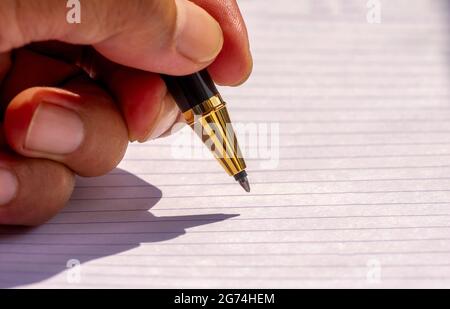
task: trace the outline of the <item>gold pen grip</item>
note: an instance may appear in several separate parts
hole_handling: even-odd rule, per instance
[[[237,139],[235,132],[232,126],[228,111],[227,112],[226,104],[219,95],[217,95],[183,113],[185,119],[198,136],[202,139],[203,143],[207,146],[221,165],[230,176],[234,176],[245,170],[246,166]]]

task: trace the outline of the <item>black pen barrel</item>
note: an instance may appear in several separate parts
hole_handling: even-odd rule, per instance
[[[185,112],[219,94],[219,93],[214,83],[207,70],[205,70],[186,76],[175,76],[161,75],[166,84],[170,93],[171,93],[182,112]]]

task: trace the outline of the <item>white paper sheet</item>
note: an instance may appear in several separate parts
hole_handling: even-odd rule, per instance
[[[275,130],[279,124],[279,147],[264,158],[250,157],[248,161],[252,192],[248,195],[226,175],[212,158],[188,160],[174,156],[173,145],[187,130],[171,138],[142,145],[132,145],[119,169],[106,176],[94,179],[81,179],[68,207],[48,224],[32,230],[2,229],[0,239],[0,287],[95,287],[222,288],[376,287],[450,287],[450,82],[448,5],[446,0],[382,1],[381,24],[368,24],[366,0],[326,1],[282,0],[276,1],[243,1],[239,3],[248,22],[255,60],[254,74],[248,84],[235,89],[222,89],[235,123],[255,123]],[[251,141],[244,140],[240,142],[245,149]]]

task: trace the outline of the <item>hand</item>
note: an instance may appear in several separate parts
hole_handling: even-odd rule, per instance
[[[69,24],[66,20],[67,8],[64,0],[5,0],[0,3],[0,224],[15,225],[36,225],[44,222],[54,215],[66,204],[73,190],[75,173],[82,176],[98,176],[109,172],[121,161],[129,141],[144,141],[161,136],[181,119],[179,111],[158,74],[185,75],[208,67],[216,82],[223,85],[238,85],[245,81],[251,72],[252,64],[246,29],[235,0],[99,0],[81,1],[81,24]]]

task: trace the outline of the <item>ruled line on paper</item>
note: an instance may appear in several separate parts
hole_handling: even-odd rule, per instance
[[[367,268],[367,265],[352,265],[340,264],[318,265],[311,264],[299,265],[282,265],[276,264],[254,265],[250,264],[246,265],[186,265],[173,264],[165,265],[157,264],[159,265],[137,264],[112,264],[105,263],[99,264],[91,264],[92,267],[107,268],[107,267],[116,268],[136,267],[137,268],[185,268],[226,269],[231,269],[235,268],[239,269],[248,268],[286,268],[290,269],[303,268],[319,269],[334,268],[352,269]],[[416,267],[421,268],[444,267],[450,267],[450,264],[417,264],[395,265],[384,264],[384,268],[412,268]],[[3,259],[2,263],[13,265],[21,264],[25,262],[19,262],[15,260],[7,260]],[[51,265],[51,262],[43,262],[38,265]]]
[[[343,156],[324,156],[286,157],[280,158],[286,161],[313,160],[326,160],[349,159],[358,159],[381,158],[400,158],[423,157],[446,157],[450,156],[450,153],[428,153],[426,154],[419,154],[397,155],[365,155]],[[146,159],[139,159],[129,158],[122,161],[125,162],[184,162],[188,161],[195,162],[205,162],[201,159]],[[246,159],[246,161],[255,161],[260,162],[262,159]]]
[[[450,181],[450,177],[428,177],[422,178],[416,177],[418,178],[382,178],[376,179],[372,178],[368,179],[345,179],[323,180],[293,180],[289,181],[271,180],[270,182],[260,181],[252,181],[252,184],[257,185],[280,184],[291,184],[314,183],[346,183],[369,182],[386,182],[409,181],[423,181],[446,180]],[[121,188],[144,188],[148,186],[144,185],[121,184],[109,185],[99,185],[93,184],[91,185],[77,185],[77,189],[85,189],[94,188],[98,189]],[[205,182],[205,183],[172,184],[163,184],[159,186],[166,187],[184,187],[199,186],[209,184]],[[230,186],[236,184],[230,183],[214,183],[214,185],[221,186]]]
[[[191,254],[142,254],[138,255],[130,254],[121,254],[121,257],[282,257],[287,256],[285,257],[318,256],[331,256],[335,257],[356,256],[373,256],[396,255],[427,255],[425,254],[434,255],[450,255],[450,250],[445,251],[406,251],[402,252],[398,251],[389,251],[383,252],[379,251],[361,252],[355,252],[345,253],[339,252],[317,253],[298,253],[288,252],[274,253],[270,252],[260,253],[235,254],[231,253],[223,253]],[[23,252],[17,251],[0,251],[0,254],[14,254],[34,256],[50,256],[67,255],[67,252],[56,253],[52,252],[48,252],[44,253],[40,252],[31,252],[27,251]],[[89,253],[82,252],[76,254],[80,257],[87,256],[96,256],[100,253],[95,252]]]
[[[331,148],[354,147],[367,147],[371,146],[375,147],[394,146],[449,146],[450,142],[443,141],[441,142],[428,142],[406,143],[363,143],[353,144],[355,143],[347,144],[343,143],[343,144],[309,144],[287,145],[280,145],[280,148]],[[172,147],[172,145],[133,145],[134,148],[156,148],[158,149]],[[252,147],[248,147],[248,149],[252,149]],[[197,147],[202,149],[203,147]]]
[[[259,230],[255,229],[235,230],[217,230],[195,231],[189,232],[193,234],[200,233],[198,234],[211,233],[259,233],[263,232],[265,233],[272,232],[270,233],[279,232],[277,233],[286,232],[298,232],[321,231],[353,231],[376,230],[400,230],[423,229],[450,229],[450,225],[441,225],[437,226],[401,226],[379,227],[351,228],[317,228],[305,229],[301,228],[297,229],[277,229],[265,230],[263,229]],[[128,223],[126,224],[149,223],[144,221],[140,222],[134,221],[121,222],[118,221],[114,222],[95,222],[95,224],[102,225],[113,224]],[[179,231],[148,231],[144,233],[151,234],[179,234]],[[65,223],[66,226],[75,225],[89,225],[94,223]],[[60,244],[63,246],[71,246],[70,242],[65,244]],[[87,242],[82,245],[89,245]],[[23,245],[23,243],[18,243],[18,245]],[[107,246],[110,244],[105,244],[103,245]]]
[[[427,166],[382,166],[360,167],[325,168],[298,168],[288,169],[266,170],[252,170],[252,174],[259,173],[264,173],[287,172],[295,172],[302,171],[306,172],[311,171],[348,171],[355,170],[359,171],[370,170],[391,170],[406,169],[404,170],[413,169],[437,169],[450,168],[450,165],[429,165]],[[175,175],[195,175],[218,174],[222,174],[222,171],[193,172],[189,171],[182,172],[158,173],[133,173],[138,176]],[[120,172],[114,172],[109,175],[126,175],[126,173]]]
[[[360,240],[354,240],[348,239],[344,240],[340,239],[334,240],[312,241],[304,241],[300,240],[296,241],[286,241],[274,242],[266,241],[268,242],[258,241],[232,242],[233,241],[225,242],[191,242],[185,243],[181,242],[173,243],[159,243],[147,244],[153,246],[191,246],[214,245],[220,246],[221,245],[260,245],[265,244],[274,245],[297,244],[324,244],[341,243],[345,244],[352,243],[381,243],[385,242],[389,243],[394,242],[419,242],[442,241],[448,241],[450,238],[446,237],[439,238],[419,238],[415,239],[411,238],[401,239],[382,239]],[[75,244],[77,243],[67,244],[49,243],[47,244],[54,246],[94,246],[98,246],[99,244],[92,243],[86,244]],[[104,234],[100,233],[91,233],[94,235],[129,235],[132,233],[108,233]],[[48,243],[21,243],[19,244],[30,246],[36,245],[45,245]],[[81,235],[76,233],[62,233],[62,235]],[[53,233],[40,233],[39,235],[46,235],[53,236]],[[125,244],[107,244],[111,246],[122,246]],[[14,243],[5,243],[4,245],[19,245]],[[136,234],[146,234],[146,232],[136,232]],[[2,258],[2,264],[4,261]]]
[[[396,206],[398,207],[408,205],[435,205],[450,206],[450,201],[443,202],[413,202],[383,203],[366,203],[344,204],[303,204],[279,205],[275,206],[265,205],[263,206],[259,205],[237,206],[233,205],[222,207],[218,206],[212,207],[192,207],[174,208],[170,207],[162,208],[158,209],[159,212],[165,211],[184,210],[208,210],[231,209],[244,209],[275,208],[279,209],[284,208],[305,208],[326,207],[330,208],[354,206],[363,207],[388,206]],[[73,214],[80,213],[97,213],[120,212],[125,212],[142,211],[147,209],[145,207],[140,209],[113,209],[91,210],[85,210],[75,211],[65,210],[61,212],[64,213]]]
[[[323,192],[315,192],[293,193],[273,193],[249,195],[239,195],[235,194],[231,195],[193,195],[173,196],[169,196],[163,197],[160,199],[173,199],[190,198],[225,197],[242,197],[265,196],[287,196],[320,195],[335,195],[350,194],[354,195],[359,194],[376,194],[399,193],[427,193],[446,192],[450,192],[450,189],[438,189],[434,190],[391,190],[369,191],[345,191]],[[78,201],[119,200],[134,200],[147,199],[158,198],[160,197],[152,196],[132,197],[125,196],[123,197],[101,198],[73,198],[72,201]]]

